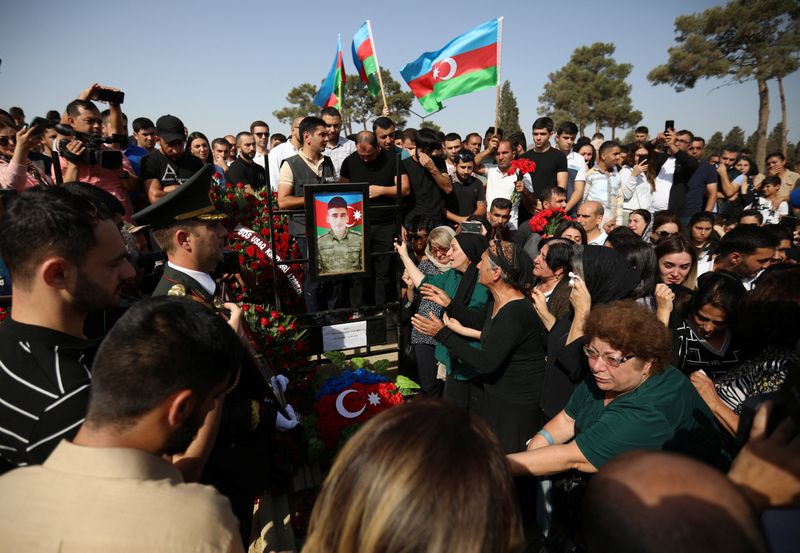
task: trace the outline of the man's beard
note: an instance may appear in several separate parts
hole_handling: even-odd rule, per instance
[[[79,269],[75,292],[73,292],[74,304],[81,311],[86,313],[100,311],[113,307],[118,304],[119,298],[120,287],[118,286],[111,297],[103,295],[104,287],[99,285],[91,280],[86,273]]]
[[[205,417],[200,417],[196,411],[174,431],[167,440],[163,448],[163,453],[167,455],[173,455],[182,453],[186,451],[193,441],[204,422]]]

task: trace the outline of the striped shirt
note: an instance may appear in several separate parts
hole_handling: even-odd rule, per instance
[[[72,439],[85,417],[88,405],[90,384],[90,365],[98,342],[75,337],[51,329],[17,322],[8,317],[0,327],[0,458],[14,466],[42,464],[61,439]]]

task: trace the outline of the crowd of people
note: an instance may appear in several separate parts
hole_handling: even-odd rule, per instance
[[[61,110],[27,121],[19,107],[0,114],[0,290],[10,301],[10,316],[0,324],[0,491],[0,541],[14,552],[52,547],[240,551],[252,542],[253,500],[267,488],[270,436],[299,426],[294,408],[279,399],[288,382],[281,374],[265,378],[253,356],[240,308],[214,279],[231,271],[224,252],[230,230],[208,193],[231,182],[246,194],[272,193],[280,210],[292,210],[288,228],[304,257],[309,254],[304,188],[312,184],[367,183],[366,277],[319,281],[307,270],[303,288],[305,312],[382,309],[396,300],[403,310],[399,371],[417,375],[423,397],[372,419],[341,450],[315,503],[304,551],[558,551],[791,550],[793,526],[775,515],[775,508],[800,508],[800,452],[797,438],[800,320],[799,178],[780,152],[769,153],[763,175],[749,153],[731,145],[706,153],[704,139],[687,130],[637,128],[633,143],[578,136],[577,125],[542,117],[532,123],[530,150],[525,135],[491,127],[482,135],[396,127],[387,109],[368,129],[345,138],[337,108],[292,120],[289,135],[271,134],[267,122],[256,119],[246,130],[211,140],[170,114],[126,120],[115,90],[94,83]],[[350,248],[332,231],[328,249]],[[333,198],[334,208],[346,213],[347,203]]]

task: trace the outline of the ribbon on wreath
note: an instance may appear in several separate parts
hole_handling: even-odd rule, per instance
[[[268,242],[261,238],[258,233],[249,228],[239,224],[234,230],[236,236],[250,243],[265,255],[266,259],[273,260],[273,252]],[[276,253],[274,261],[278,263],[278,268],[286,277],[297,296],[303,298],[303,287],[294,270],[291,265],[284,264],[281,256]]]

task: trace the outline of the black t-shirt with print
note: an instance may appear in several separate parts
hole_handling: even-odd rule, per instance
[[[567,160],[565,155],[557,149],[551,147],[545,152],[538,152],[531,150],[524,153],[521,157],[528,159],[536,163],[536,170],[532,173],[531,178],[534,193],[538,199],[541,197],[541,193],[544,188],[557,185],[557,173],[562,172],[567,173]]]
[[[163,187],[182,184],[198,171],[203,168],[203,162],[198,158],[185,152],[176,160],[169,158],[157,149],[142,158],[141,163],[141,177],[143,182],[149,179],[158,179]]]

